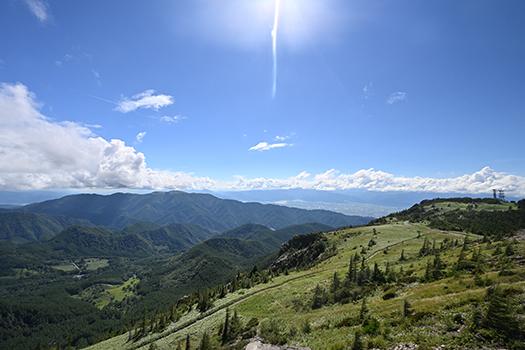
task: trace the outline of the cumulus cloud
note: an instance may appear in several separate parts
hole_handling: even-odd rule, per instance
[[[42,115],[32,93],[23,84],[0,84],[0,159],[0,189],[86,188],[133,188],[156,189],[196,189],[217,187],[210,178],[196,177],[188,173],[154,170],[147,166],[144,154],[127,145],[120,139],[107,140],[94,134],[90,128],[76,122],[56,122]]]
[[[333,169],[314,175],[304,172],[296,176],[284,179],[266,178],[254,178],[250,179],[239,177],[233,187],[240,189],[276,189],[297,188],[323,190],[335,190],[364,189],[372,191],[407,191],[473,193],[488,193],[494,188],[504,188],[508,193],[519,195],[525,195],[525,177],[517,176],[495,171],[489,167],[485,167],[474,173],[451,178],[409,177],[399,176],[383,171],[372,169],[363,169],[353,173],[345,174]]]
[[[267,151],[272,149],[288,147],[292,146],[292,144],[282,142],[278,143],[270,143],[266,142],[262,141],[264,142],[260,142],[253,146],[249,148],[249,151]]]
[[[49,20],[49,10],[47,4],[42,0],[25,0],[25,2],[32,14],[41,22],[45,22]]]
[[[223,182],[206,177],[197,177],[188,173],[152,169],[147,164],[143,153],[117,139],[107,140],[95,134],[87,125],[74,122],[57,122],[41,114],[33,95],[23,84],[0,84],[0,190],[60,188],[79,188],[181,189],[186,190],[209,189],[286,189],[295,188],[329,190],[363,189],[373,191],[405,191],[475,193],[490,193],[492,188],[500,188],[512,195],[525,195],[525,177],[497,171],[487,166],[474,173],[455,177],[443,178],[401,176],[375,169],[364,169],[351,173],[343,173],[333,169],[314,175],[305,171],[289,178],[249,178],[238,176],[231,181]],[[261,142],[250,149],[257,151],[289,146],[285,143],[275,144]]]
[[[406,92],[398,91],[396,92],[394,92],[388,97],[387,102],[389,104],[394,104],[403,101],[407,98],[407,94]]]
[[[142,142],[147,133],[144,130],[143,132],[139,132],[136,136],[136,141],[140,143]]]
[[[160,108],[168,106],[173,104],[174,100],[172,96],[163,94],[155,94],[155,90],[150,89],[135,95],[130,98],[124,98],[120,101],[119,101],[115,110],[123,113],[127,113],[139,109],[150,109],[159,110]]]

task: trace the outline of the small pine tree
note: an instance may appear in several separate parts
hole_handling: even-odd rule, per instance
[[[239,318],[236,310],[235,309],[233,315],[231,318],[229,324],[229,332],[228,336],[229,340],[233,340],[234,339],[239,335],[242,330],[242,326],[240,318]]]
[[[361,337],[361,333],[358,329],[355,334],[351,349],[354,350],[363,350],[364,348],[363,343]]]
[[[185,350],[191,350],[191,345],[190,336],[188,333],[186,336],[185,346]]]
[[[206,331],[205,331],[202,336],[199,346],[199,350],[211,350],[212,348],[210,338]]]
[[[385,281],[385,277],[383,273],[376,262],[374,265],[372,275],[372,280],[376,283],[384,283]]]
[[[498,286],[494,288],[491,288],[487,291],[488,307],[483,323],[485,327],[493,329],[498,331],[510,338],[520,335],[520,326],[514,314],[514,309],[512,303],[512,299],[503,292]]]
[[[330,292],[335,296],[337,293],[340,287],[340,281],[337,272],[334,272],[332,280],[332,283],[330,288]]]
[[[228,308],[226,309],[225,320],[223,326],[221,337],[221,342],[223,345],[227,343],[229,339],[230,328],[229,323],[230,322],[229,315],[229,310]]]
[[[419,251],[419,256],[425,256],[429,254],[429,244],[428,239],[429,238],[425,237],[423,244]]]
[[[510,256],[514,255],[514,250],[511,242],[510,242],[506,245],[505,250],[505,254],[506,256]]]
[[[359,319],[362,323],[363,322],[367,319],[369,311],[369,310],[366,303],[366,298],[363,298],[362,300],[361,307],[359,315]]]
[[[455,266],[456,270],[461,270],[465,269],[468,264],[467,265],[466,256],[466,249],[462,248],[458,257],[458,259]]]
[[[324,289],[322,289],[318,284],[314,290],[314,294],[312,300],[312,309],[316,309],[321,307],[325,305],[327,301],[326,293]]]
[[[409,300],[404,299],[403,304],[403,318],[407,318],[408,317],[412,314],[412,310],[411,305],[408,301]]]
[[[477,303],[473,305],[472,315],[471,322],[471,328],[473,329],[477,329],[482,326],[483,320],[483,313],[479,304],[478,305]]]

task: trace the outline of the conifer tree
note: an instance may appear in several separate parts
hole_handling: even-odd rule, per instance
[[[361,307],[359,315],[359,319],[362,323],[363,322],[367,319],[369,311],[369,310],[366,303],[366,298],[363,298],[362,300]]]
[[[321,307],[326,304],[327,299],[325,291],[318,285],[317,285],[314,291],[314,293],[312,301],[312,309],[316,309]]]
[[[403,304],[403,317],[406,318],[410,316],[412,314],[412,310],[411,305],[408,301],[409,300],[404,299]]]
[[[514,312],[512,304],[512,299],[505,295],[503,291],[498,287],[491,288],[487,291],[488,305],[487,311],[484,320],[484,326],[498,331],[511,338],[512,338],[520,334],[520,329],[519,324],[514,315]]]
[[[461,250],[456,263],[456,270],[462,270],[467,266],[466,259],[466,251],[465,247],[464,249],[465,245]]]
[[[405,261],[406,259],[405,255],[404,254],[404,250],[403,248],[400,256],[400,260],[399,258],[400,261]]]
[[[230,330],[229,328],[228,340],[232,340],[236,338],[240,333],[242,329],[242,325],[239,317],[236,310],[235,309],[232,317],[231,317],[229,325]]]
[[[337,272],[334,272],[332,280],[332,283],[330,288],[330,292],[335,296],[337,293],[340,287],[340,281]]]
[[[514,250],[511,242],[510,242],[506,245],[505,250],[505,254],[506,256],[510,256],[514,255]]]
[[[202,336],[199,346],[199,350],[212,350],[210,338],[206,331],[205,331]]]
[[[434,258],[432,275],[432,279],[435,280],[439,279],[442,277],[443,273],[443,264],[439,253],[437,253]]]
[[[221,337],[221,342],[223,345],[227,343],[229,339],[230,328],[229,321],[230,323],[229,314],[229,310],[227,307],[226,311],[225,320],[223,326]]]
[[[346,276],[345,283],[347,286],[355,282],[356,271],[355,260],[356,259],[352,258],[350,260],[349,268]]]
[[[186,335],[185,350],[191,350],[191,346],[190,335],[188,334]]]
[[[419,251],[419,256],[425,256],[429,254],[429,244],[428,239],[429,238],[425,237],[423,244]]]
[[[385,277],[383,273],[376,262],[374,265],[372,275],[372,280],[376,283],[384,283],[385,281]]]
[[[354,350],[363,350],[364,348],[361,337],[361,331],[357,330],[355,334],[351,349]]]
[[[473,305],[472,315],[471,324],[471,328],[474,329],[481,327],[483,320],[483,314],[479,304],[477,304],[477,303]]]

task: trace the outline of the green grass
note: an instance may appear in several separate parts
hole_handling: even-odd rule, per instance
[[[54,269],[65,272],[74,272],[79,270],[70,262],[65,262],[65,263],[54,265],[51,267]]]
[[[84,259],[85,265],[85,269],[88,271],[95,271],[102,268],[109,266],[109,261],[108,259],[98,258],[86,258],[88,259]]]
[[[438,202],[431,205],[423,207],[427,210],[431,210],[436,208],[443,212],[455,210],[460,210],[491,211],[496,211],[517,210],[518,208],[516,203],[493,204],[487,203],[477,203],[474,205],[465,203],[455,202]]]
[[[131,278],[119,285],[99,284],[91,286],[82,291],[77,297],[83,300],[90,302],[98,308],[102,309],[113,302],[122,302],[125,298],[133,296],[135,293],[135,288],[138,284],[140,280],[136,277],[131,277]]]
[[[54,269],[65,272],[77,272],[79,267],[83,271],[95,271],[102,268],[109,266],[109,260],[104,258],[87,258],[83,259],[79,259],[74,262],[63,262],[63,263],[51,266]]]
[[[328,240],[337,246],[337,254],[308,270],[291,272],[277,277],[267,284],[258,285],[253,288],[229,294],[223,299],[216,301],[208,316],[202,318],[195,310],[188,314],[161,334],[153,334],[135,344],[127,342],[127,334],[115,337],[94,346],[89,349],[120,349],[133,348],[148,349],[150,339],[161,349],[172,349],[189,333],[195,345],[204,331],[215,335],[224,317],[226,304],[231,309],[236,309],[244,321],[256,316],[260,321],[270,318],[280,319],[289,330],[292,326],[300,329],[303,323],[308,322],[313,330],[308,334],[298,333],[289,339],[290,345],[308,346],[314,349],[329,349],[328,344],[346,346],[351,342],[355,327],[337,327],[338,323],[347,317],[354,317],[359,314],[360,303],[329,305],[313,311],[309,306],[313,289],[317,284],[328,286],[335,271],[343,278],[350,259],[356,252],[360,253],[363,247],[367,247],[372,238],[378,243],[366,250],[367,264],[377,263],[383,268],[388,261],[394,269],[413,270],[413,275],[422,276],[428,259],[433,257],[419,257],[418,253],[425,237],[439,245],[444,239],[463,241],[465,234],[431,229],[423,224],[396,223],[379,226],[362,227],[337,231],[327,234]],[[389,337],[365,337],[365,341],[380,348],[403,342],[416,342],[424,349],[443,344],[452,346],[461,341],[462,337],[450,335],[454,315],[458,313],[468,315],[471,303],[484,300],[487,288],[476,286],[471,274],[460,274],[429,283],[416,282],[395,287],[396,297],[383,301],[383,291],[379,288],[367,299],[372,315],[381,322],[383,329],[391,329]],[[490,271],[491,262],[497,259],[493,255],[496,245],[488,246],[480,241],[480,236],[469,235],[472,249],[480,247],[488,269],[483,276],[495,283],[510,285],[525,291],[525,267],[516,265],[513,276],[499,276],[497,271]],[[421,316],[417,323],[408,326],[400,319],[404,299],[409,300],[415,312]],[[449,268],[456,262],[461,248],[459,246],[440,254],[443,261]],[[520,242],[518,249],[525,254],[525,242]],[[403,250],[408,260],[401,262],[399,258]],[[191,325],[179,330],[177,327],[193,321]]]

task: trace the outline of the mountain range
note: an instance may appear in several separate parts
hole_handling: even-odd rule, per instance
[[[367,224],[373,217],[350,216],[324,210],[307,210],[267,204],[253,203],[244,203],[239,201],[222,199],[209,194],[190,193],[172,191],[170,192],[155,192],[147,194],[118,193],[110,195],[86,194],[72,195],[52,200],[31,204],[11,210],[3,209],[0,213],[0,240],[6,240],[16,243],[45,240],[51,238],[72,225],[97,226],[112,230],[122,230],[130,226],[148,224],[153,229],[173,224],[196,225],[205,230],[215,234],[248,224],[260,224],[277,230],[288,226],[315,222],[333,227],[351,226]],[[152,239],[156,236],[169,234],[165,227],[163,232],[158,231],[150,233]],[[195,243],[195,238],[189,238],[191,243]],[[204,236],[209,237],[208,232]]]

